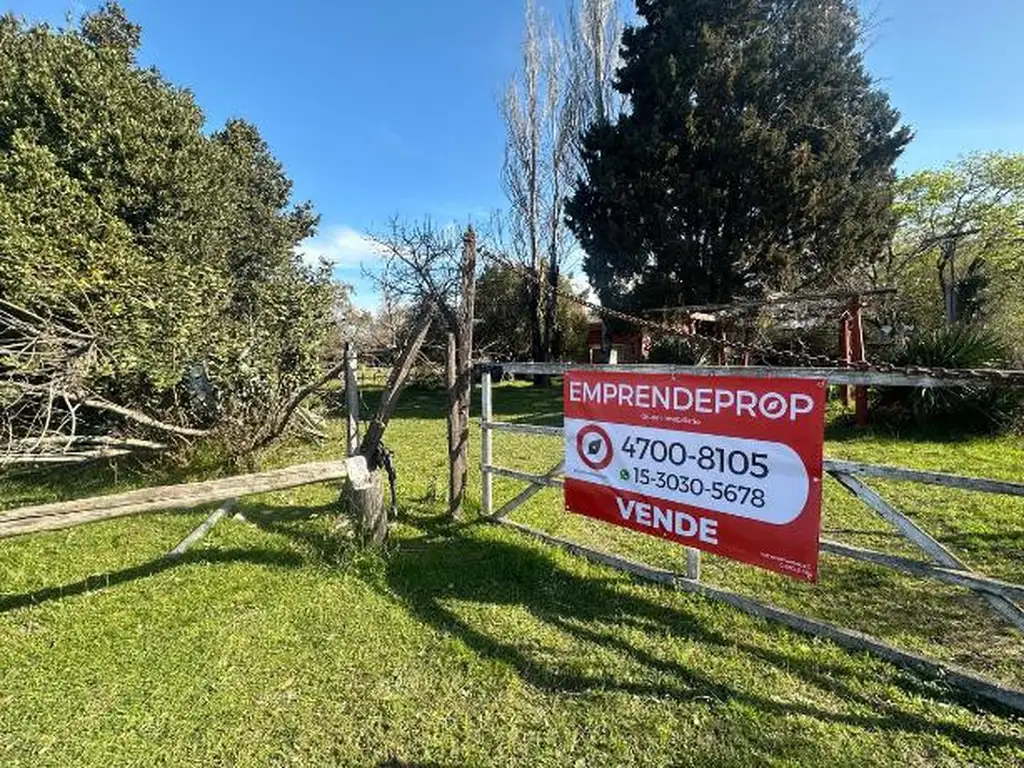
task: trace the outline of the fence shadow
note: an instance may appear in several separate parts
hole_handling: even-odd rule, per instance
[[[453,524],[445,516],[418,514],[402,523],[417,535],[400,540],[384,559],[383,577],[377,568],[366,576],[368,583],[388,595],[424,624],[459,637],[478,655],[504,662],[531,686],[554,693],[587,694],[597,691],[618,691],[640,697],[698,703],[713,708],[736,702],[776,716],[799,716],[878,732],[940,734],[964,746],[1024,749],[1024,739],[919,714],[909,703],[921,698],[1004,715],[998,706],[984,704],[962,692],[895,670],[885,682],[906,692],[908,702],[880,701],[876,695],[863,692],[870,673],[749,642],[741,636],[725,635],[696,612],[654,601],[635,590],[624,590],[621,577],[581,577],[560,567],[542,547],[531,542],[504,541],[477,522]],[[175,559],[164,558],[67,584],[14,595],[0,595],[0,613],[119,585],[192,563],[243,563],[286,568],[300,568],[314,559],[337,565],[345,545],[332,535],[326,522],[303,519],[319,511],[288,507],[246,514],[259,528],[287,537],[301,549],[203,549]],[[859,712],[836,712],[804,701],[779,701],[703,669],[699,663],[634,640],[623,626],[682,645],[695,643],[748,657],[754,664],[770,666],[828,695],[858,706]],[[468,619],[448,606],[452,604],[515,607],[539,623],[570,638],[572,646],[593,645],[609,650],[634,667],[627,676],[577,667],[574,648],[559,646],[537,655],[537,637],[519,636],[483,619]],[[765,733],[765,748],[773,736]]]
[[[187,552],[178,558],[164,557],[115,571],[91,575],[71,583],[43,588],[20,594],[0,594],[0,613],[102,590],[155,575],[177,567],[200,563],[210,564],[247,563],[256,565],[293,568],[302,564],[303,558],[295,553],[282,550],[264,549],[205,549]]]
[[[506,543],[468,531],[454,531],[440,518],[416,520],[424,540],[413,540],[387,559],[386,589],[418,619],[442,631],[457,635],[478,654],[508,663],[527,683],[547,691],[580,694],[595,691],[617,690],[639,696],[708,702],[708,707],[736,701],[778,715],[799,715],[871,730],[916,733],[940,733],[964,745],[1024,747],[1024,740],[923,717],[908,707],[861,693],[861,683],[847,667],[836,667],[722,634],[693,612],[663,605],[621,589],[619,579],[582,578],[557,567],[549,556],[531,546]],[[741,688],[692,665],[654,653],[608,628],[629,625],[678,641],[716,646],[733,653],[738,651],[792,675],[822,691],[858,705],[868,714],[838,713],[800,702],[781,702]],[[575,670],[572,651],[546,651],[542,660],[530,652],[537,641],[511,636],[485,622],[468,621],[445,606],[451,603],[516,606],[536,620],[570,636],[575,642],[603,646],[646,670],[645,676],[658,682],[644,682]],[[930,683],[898,670],[890,681],[914,699],[922,697],[988,711],[1000,711],[954,689]]]

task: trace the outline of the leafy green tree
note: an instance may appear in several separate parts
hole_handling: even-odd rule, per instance
[[[626,29],[617,86],[632,107],[613,124],[599,122],[584,136],[584,174],[567,206],[568,222],[587,254],[584,267],[605,305],[629,309],[732,301],[736,297],[831,281],[844,266],[872,256],[885,247],[893,232],[892,197],[893,164],[912,136],[864,69],[860,49],[860,25],[853,0],[638,0],[638,13],[646,23]]]
[[[476,317],[478,322],[475,334],[477,348],[481,354],[505,360],[522,360],[531,358],[531,317],[530,304],[523,275],[518,269],[497,263],[490,263],[478,277],[476,291]],[[557,304],[556,326],[557,352],[561,359],[574,360],[583,359],[587,349],[586,342],[588,319],[586,310],[578,304],[560,298]],[[564,295],[573,292],[568,276],[560,275],[560,292]]]
[[[899,285],[909,297],[923,299],[924,307],[916,313],[919,322],[939,313],[947,323],[982,320],[1003,299],[1013,295],[1024,272],[1024,156],[1001,153],[981,153],[968,156],[939,169],[920,171],[899,180],[895,208],[900,226],[891,252],[878,268],[886,279]]]
[[[135,56],[141,32],[114,3],[84,18],[80,29],[57,31],[44,25],[27,26],[11,15],[0,17],[0,300],[89,342],[88,352],[30,371],[26,357],[0,356],[0,398],[20,398],[38,384],[77,395],[91,394],[180,423],[201,421],[237,424],[241,435],[271,421],[281,402],[319,372],[322,343],[330,326],[331,289],[327,268],[309,268],[296,253],[296,244],[313,233],[318,219],[308,204],[291,205],[291,183],[254,126],[235,119],[211,135],[203,133],[204,116],[189,92],[167,83],[156,70],[136,67]],[[202,379],[205,405],[199,412],[191,408],[193,383]],[[25,331],[20,328],[0,328],[0,341]]]

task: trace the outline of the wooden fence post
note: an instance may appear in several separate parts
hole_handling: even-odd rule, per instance
[[[449,357],[454,360],[454,378],[451,385],[449,423],[450,438],[449,495],[449,514],[458,520],[462,513],[468,477],[469,418],[472,387],[473,323],[475,304],[476,233],[470,226],[463,237],[463,248],[460,269],[460,301],[457,313],[457,326],[454,330],[454,340],[449,340]]]
[[[449,470],[448,489],[449,514],[456,518],[459,514],[461,504],[460,469],[460,461],[458,440],[461,433],[460,419],[461,415],[458,399],[458,346],[454,332],[448,332],[447,337],[446,372],[446,387],[448,407],[447,422],[447,437]]]
[[[719,341],[717,358],[719,366],[729,366],[729,360],[728,337],[726,327],[724,321],[718,321],[718,337]]]
[[[345,387],[347,418],[347,455],[351,457],[358,453],[359,445],[359,402],[357,356],[355,350],[350,342],[346,342],[344,350],[345,360]]]

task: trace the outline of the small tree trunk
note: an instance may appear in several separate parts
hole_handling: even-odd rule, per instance
[[[613,341],[611,331],[606,320],[602,317],[601,322],[601,348],[598,362],[604,364],[609,364],[611,361],[611,356],[613,348]]]
[[[400,396],[405,387],[414,362],[426,338],[435,316],[435,307],[423,307],[421,315],[391,370],[388,382],[382,395],[374,418],[368,426],[359,448],[359,453],[365,457],[371,469],[376,469],[377,451],[388,423],[397,405]]]
[[[543,283],[539,268],[533,268],[531,272],[529,291],[529,307],[531,330],[531,356],[534,362],[546,362],[547,357],[543,332],[542,302],[543,294]],[[535,386],[549,387],[549,377],[540,373],[533,378]]]

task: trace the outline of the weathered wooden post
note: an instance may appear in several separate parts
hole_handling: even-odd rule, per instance
[[[378,469],[369,470],[365,456],[355,455],[346,460],[347,476],[343,492],[346,507],[354,516],[360,542],[366,546],[379,547],[387,538],[389,521],[384,500],[383,473]]]
[[[449,400],[449,449],[450,453],[449,480],[449,513],[454,518],[461,518],[468,477],[469,414],[472,389],[473,323],[475,304],[476,234],[470,226],[463,237],[463,249],[460,270],[460,300],[456,315],[457,326],[449,340],[449,367],[454,366],[454,378],[449,374],[450,389]]]
[[[462,491],[461,484],[459,439],[462,432],[458,385],[459,364],[458,357],[459,347],[455,333],[450,331],[447,335],[446,374],[445,380],[448,407],[447,420],[447,437],[449,472],[448,487],[449,514],[457,518],[460,512]]]
[[[848,310],[843,312],[840,319],[840,356],[842,361],[848,366],[852,362],[851,355],[852,318]],[[841,384],[838,388],[839,397],[844,407],[849,408],[851,405],[851,389],[849,385],[845,384]]]

